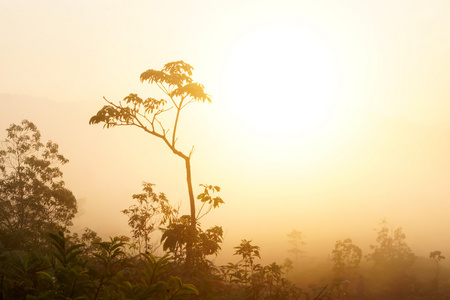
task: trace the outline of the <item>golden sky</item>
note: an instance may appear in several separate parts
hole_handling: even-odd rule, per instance
[[[130,195],[139,191],[141,181],[155,182],[158,190],[186,204],[183,165],[156,141],[132,130],[115,129],[109,130],[87,125],[88,119],[103,105],[102,97],[117,101],[130,93],[138,93],[144,98],[158,91],[139,81],[139,74],[150,68],[160,69],[165,63],[181,59],[195,67],[194,79],[205,85],[207,93],[212,94],[213,104],[193,104],[182,118],[179,143],[188,149],[194,144],[193,173],[195,184],[206,183],[222,186],[226,205],[213,213],[204,223],[224,225],[230,249],[242,239],[252,239],[268,252],[271,244],[285,242],[287,233],[294,229],[304,232],[309,246],[324,244],[329,253],[335,240],[350,237],[365,247],[374,240],[364,240],[384,216],[395,226],[403,226],[413,245],[432,244],[431,234],[448,227],[447,218],[449,190],[450,152],[450,1],[163,1],[42,1],[0,0],[0,77],[1,129],[26,118],[35,121],[45,137],[59,143],[62,151],[72,161],[65,168],[66,183],[82,202],[78,226],[87,226],[109,235],[127,231],[126,218],[118,212],[131,204]]]

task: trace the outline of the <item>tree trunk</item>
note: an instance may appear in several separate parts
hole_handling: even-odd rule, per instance
[[[191,224],[195,229],[196,227],[196,217],[195,202],[192,185],[191,172],[190,161],[190,157],[186,157],[188,158],[185,158],[186,167],[187,179],[186,177],[188,188],[189,197],[190,205],[191,220]]]
[[[187,177],[186,177],[188,188],[190,206],[191,218],[191,222],[190,226],[189,235],[186,246],[186,268],[189,268],[193,266],[194,258],[193,248],[193,244],[196,232],[196,217],[195,202],[192,185],[191,173],[190,160],[190,156],[183,158],[185,159],[186,171]]]

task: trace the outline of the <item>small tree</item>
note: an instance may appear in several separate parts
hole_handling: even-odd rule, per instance
[[[132,229],[132,237],[136,240],[139,253],[150,253],[154,250],[150,241],[151,234],[165,224],[174,222],[177,216],[178,210],[172,207],[164,193],[156,194],[153,190],[153,184],[145,182],[143,184],[143,193],[133,195],[133,199],[137,200],[138,204],[133,205],[121,212],[125,214],[129,217],[128,224]]]
[[[304,236],[301,232],[296,230],[292,230],[292,232],[287,235],[288,237],[288,241],[292,248],[287,251],[290,252],[294,254],[295,256],[295,263],[296,261],[297,263],[299,254],[304,253],[301,249],[302,246],[306,245],[306,242],[304,242]]]
[[[44,145],[41,141],[41,136],[36,126],[28,120],[23,120],[20,125],[12,124],[7,130],[7,138],[1,143],[0,154],[0,240],[6,248],[28,250],[42,244],[45,238],[45,233],[65,228],[71,225],[71,221],[77,211],[76,199],[70,190],[66,189],[62,178],[63,174],[57,165],[64,164],[69,161],[59,153],[57,144],[49,141]]]
[[[167,63],[162,70],[156,70],[150,69],[142,73],[140,77],[141,82],[147,81],[149,83],[157,85],[160,89],[169,99],[158,99],[150,97],[144,100],[136,94],[131,94],[123,99],[125,100],[116,104],[104,98],[107,104],[101,109],[90,119],[89,123],[94,124],[103,123],[106,128],[118,126],[134,126],[159,139],[176,155],[184,160],[185,164],[190,207],[191,227],[192,234],[194,234],[196,227],[196,214],[194,194],[192,186],[191,167],[191,158],[193,151],[193,147],[189,153],[183,152],[178,148],[177,141],[177,132],[181,111],[188,105],[194,102],[211,102],[210,96],[204,92],[204,86],[193,81],[192,74],[193,67],[182,61],[173,62]],[[162,115],[166,115],[169,110],[174,110],[171,121],[172,127],[170,128],[163,124],[160,118]],[[192,246],[188,245],[188,256],[192,256],[189,251]]]
[[[439,291],[439,283],[440,267],[439,262],[444,259],[446,258],[442,255],[441,251],[433,251],[432,253],[431,251],[429,257],[435,261],[436,265],[436,276],[435,281],[436,293],[440,292]]]
[[[253,267],[255,258],[257,258],[261,259],[260,254],[260,247],[251,245],[251,240],[247,241],[246,239],[243,239],[240,244],[240,245],[233,248],[237,250],[235,251],[234,255],[241,255],[243,259],[242,260],[244,264],[244,283],[247,284],[249,276],[252,281],[253,279]],[[250,270],[250,274],[248,274],[248,269]]]

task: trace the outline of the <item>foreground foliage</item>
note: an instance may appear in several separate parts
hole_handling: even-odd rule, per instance
[[[198,295],[198,290],[192,285],[183,283],[179,277],[168,274],[171,262],[167,255],[158,259],[150,254],[143,254],[135,257],[127,256],[124,250],[126,243],[122,238],[115,237],[107,241],[96,243],[97,247],[93,255],[84,255],[83,249],[86,245],[73,243],[63,232],[49,234],[50,243],[54,246],[50,255],[37,256],[35,252],[27,253],[10,253],[3,255],[1,295],[1,299],[183,299],[190,295]]]

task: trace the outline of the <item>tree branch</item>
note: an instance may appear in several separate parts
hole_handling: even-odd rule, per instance
[[[206,215],[211,211],[213,206],[211,204],[209,207],[207,211],[201,215],[200,214],[203,208],[206,203],[207,202],[203,202],[201,207],[197,215],[196,219],[197,221],[201,219],[202,217]]]
[[[172,139],[172,144],[174,148],[175,146],[176,137],[176,133],[179,117],[180,113],[182,108],[181,109],[184,99],[186,98],[182,97],[179,104],[179,108],[177,105],[177,111],[175,120],[174,125]]]

